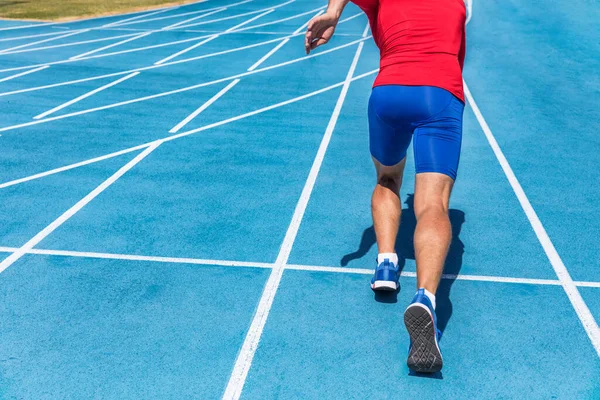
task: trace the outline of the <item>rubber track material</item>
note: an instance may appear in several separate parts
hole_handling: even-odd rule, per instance
[[[436,334],[432,318],[428,311],[419,306],[410,306],[405,312],[404,317],[404,321],[412,343],[407,361],[408,367],[415,372],[426,373],[432,373],[440,371],[443,365],[442,356],[436,343]]]

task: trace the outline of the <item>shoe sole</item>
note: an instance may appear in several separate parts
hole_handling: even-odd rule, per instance
[[[426,373],[432,373],[440,371],[443,365],[442,356],[437,341],[437,335],[432,316],[426,306],[418,304],[413,304],[406,309],[404,316],[404,321],[412,343],[407,361],[408,367],[415,372]]]
[[[374,281],[376,282],[371,283],[371,288],[372,290],[381,291],[396,291],[400,285],[396,282],[390,281]]]

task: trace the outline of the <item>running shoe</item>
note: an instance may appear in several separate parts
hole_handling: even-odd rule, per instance
[[[419,289],[416,294],[413,300],[404,313],[404,321],[411,340],[407,362],[408,367],[415,372],[424,373],[432,373],[440,371],[443,365],[443,361],[438,342],[441,337],[441,333],[437,328],[437,320],[435,311],[429,299],[425,294],[424,289]]]
[[[397,265],[396,265],[388,259],[384,259],[382,263],[378,264],[376,268],[375,273],[371,281],[371,289],[379,291],[396,291],[399,287],[399,269]]]

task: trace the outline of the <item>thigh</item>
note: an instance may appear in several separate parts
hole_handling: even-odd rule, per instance
[[[391,167],[400,163],[405,157],[412,138],[413,129],[411,125],[388,119],[386,115],[379,115],[388,109],[395,106],[391,100],[389,90],[382,90],[378,87],[373,90],[369,103],[368,117],[369,119],[369,133],[370,151],[373,158],[382,166]]]
[[[420,123],[415,130],[413,148],[414,152],[416,173],[436,173],[443,174],[454,180],[456,179],[460,157],[462,137],[462,121],[464,104],[451,95],[452,99],[448,105],[443,111]]]

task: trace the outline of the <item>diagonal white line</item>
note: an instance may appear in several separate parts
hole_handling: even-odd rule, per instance
[[[246,76],[293,64],[302,61],[327,54],[353,45],[358,43],[362,43],[365,38],[355,41],[313,54],[255,70],[199,84],[166,92],[125,101],[108,105],[48,118],[41,120],[33,121],[16,125],[0,128],[0,132],[12,130],[57,120],[86,114],[103,110],[119,107],[126,105],[180,93],[236,79]],[[135,70],[127,72],[138,71],[142,71],[151,68],[143,68]],[[110,74],[107,76],[118,76],[123,74],[121,72],[116,74]]]
[[[204,40],[189,47],[167,57],[159,61],[154,63],[154,65],[160,65],[165,63],[173,59],[194,49],[219,37],[222,34],[216,34]],[[251,18],[231,28],[227,29],[224,33],[234,32],[237,28],[244,26],[249,23],[262,17],[274,11],[274,9],[270,9],[265,12]]]
[[[161,143],[157,143],[147,148],[92,191],[37,234],[16,251],[12,253],[0,263],[0,273],[4,271],[59,227],[106,189],[158,147]]]
[[[600,357],[600,330],[593,316],[579,292],[572,278],[547,233],[542,223],[530,202],[488,125],[476,103],[466,83],[464,83],[465,95],[488,141],[508,180],[552,266],[564,290],[567,295],[594,347]]]
[[[237,30],[236,33],[245,31],[265,26],[275,25],[280,23],[283,22],[298,18],[299,17],[307,15],[314,13],[314,12],[325,8],[327,6],[323,6],[301,13],[297,14],[284,18],[274,21],[272,21],[260,24],[254,25]]]
[[[141,20],[142,21],[137,21],[124,23],[117,25],[116,28],[121,28],[125,26],[150,22],[169,19],[178,18],[190,15],[194,15],[202,13],[209,12],[226,7],[227,8],[231,8],[254,1],[255,0],[246,0],[230,4],[225,4],[215,7],[190,12],[186,12],[167,16]]]
[[[17,67],[7,68],[0,69],[0,72],[6,72],[23,70],[43,66],[47,66],[71,63],[83,60],[108,57],[140,51],[169,46],[201,39],[212,36],[212,34],[224,34],[223,31],[185,30],[181,30],[182,32],[203,33],[210,33],[210,34],[178,41],[168,42],[155,45],[136,48],[86,57],[80,59],[74,60],[69,59],[40,64],[34,64]],[[299,34],[291,34],[284,32],[249,32],[245,29],[256,27],[254,26],[241,29],[231,33],[283,35],[282,37],[248,45],[229,49],[218,52],[173,62],[174,63],[195,61],[196,60],[243,50],[271,43],[277,42],[284,39],[299,36]],[[48,88],[47,84],[46,86],[24,89],[23,92]],[[115,76],[132,72],[134,70],[129,70],[111,74],[108,76]],[[337,36],[361,36],[359,35],[338,33]],[[87,80],[100,79],[98,76],[96,77],[86,78]],[[81,80],[75,81],[68,81],[68,84],[80,82]],[[143,32],[153,32],[155,31],[141,30]],[[0,95],[7,95],[7,93],[0,93]],[[338,24],[345,22],[342,19]],[[157,66],[149,66],[148,68],[153,68]],[[102,75],[101,77],[107,77],[107,75]],[[64,82],[58,85],[67,84]],[[8,94],[13,94],[17,92],[12,92]]]
[[[75,56],[70,57],[69,60],[75,60],[87,56],[118,46],[126,43],[140,39],[147,36],[153,32],[149,32],[147,33],[143,33],[129,38],[115,43],[92,50],[85,52]]]
[[[217,34],[215,35],[209,36],[209,37],[195,44],[184,49],[169,56],[154,63],[155,67],[163,64],[181,55],[186,53],[207,43],[218,38],[220,36]]]
[[[56,45],[51,45],[38,47],[28,48],[13,51],[3,54],[11,54],[28,53],[58,48],[70,47],[85,44],[95,43],[124,38],[135,36],[140,34],[138,33],[129,33],[115,36],[105,37],[74,42],[69,42]],[[16,68],[12,68],[13,70],[17,70],[23,67],[18,67]],[[54,63],[41,64],[44,65],[53,65]]]
[[[149,17],[149,16],[156,15],[170,11],[176,10],[176,9],[180,7],[168,7],[170,8],[165,8],[161,10],[155,11],[147,14],[143,14],[115,22],[100,26],[103,28],[107,28],[112,27],[119,26],[124,23]]]
[[[135,72],[133,73],[100,87],[73,99],[54,108],[38,115],[34,117],[35,121],[41,119],[56,112],[80,101],[102,91],[118,84],[135,76],[139,74],[139,72]]]
[[[0,185],[0,189],[44,177],[108,159],[139,150],[143,149],[155,143],[159,142],[175,140],[190,135],[217,127],[262,113],[309,98],[336,88],[342,86],[344,82],[340,82],[318,90],[278,103],[250,112],[233,117],[192,130],[177,134],[161,139],[149,142],[108,154],[61,167],[29,176],[6,182]],[[374,74],[379,70],[373,70],[357,76],[352,79],[352,81],[359,80]]]
[[[285,38],[278,44],[266,54],[250,67],[246,70],[248,71],[252,71],[259,67],[260,65],[274,54],[290,40],[289,38]]]
[[[169,133],[176,133],[180,130],[197,116],[209,107],[216,101],[225,94],[232,88],[240,82],[240,79],[237,79],[231,82],[215,95],[207,101],[187,117],[169,131]]]
[[[238,356],[223,396],[225,400],[236,400],[240,397],[258,345],[284,271],[295,239],[311,195],[334,129],[338,119],[363,47],[365,42],[359,44],[343,85],[342,89],[307,179],[279,252],[277,259],[266,284],[253,319]]]
[[[49,68],[49,66],[44,66],[37,68],[20,73],[13,75],[0,79],[0,82],[4,82],[7,81],[26,75],[33,73]]]
[[[60,31],[56,31],[58,32],[53,32],[40,34],[30,35],[21,36],[5,38],[0,39],[0,42],[12,41],[16,40],[20,40],[24,39],[41,37],[54,36],[59,35],[64,33]]]
[[[183,29],[188,27],[195,26],[210,24],[217,22],[220,22],[235,19],[246,16],[258,14],[270,10],[274,10],[283,7],[296,1],[297,0],[288,0],[286,2],[274,5],[268,7],[247,12],[233,15],[216,19],[205,21],[189,24],[184,24],[177,27],[176,29]]]
[[[222,12],[228,9],[227,7],[223,7],[199,16],[172,24],[161,29],[162,31],[166,31],[190,22],[193,21],[204,18],[211,15]]]
[[[50,37],[52,38],[32,42],[2,50],[0,51],[0,55],[2,55],[18,49],[29,47],[38,44],[45,43],[68,37],[85,33],[90,31],[90,29],[81,30],[58,36]]]

